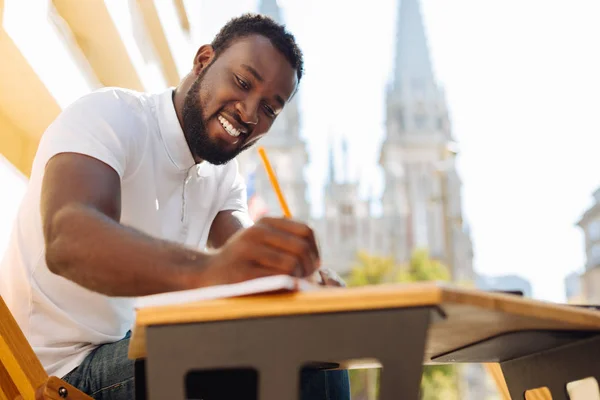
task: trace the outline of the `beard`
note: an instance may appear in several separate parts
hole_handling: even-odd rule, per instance
[[[200,97],[200,92],[203,87],[203,79],[206,72],[210,68],[209,64],[200,74],[196,80],[192,85],[185,98],[182,114],[183,120],[183,130],[187,143],[194,158],[199,158],[215,165],[222,165],[228,163],[249,146],[244,146],[245,141],[240,140],[237,146],[233,149],[227,149],[222,145],[218,139],[211,138],[207,130],[207,121],[204,115],[203,111],[206,107],[202,103]]]

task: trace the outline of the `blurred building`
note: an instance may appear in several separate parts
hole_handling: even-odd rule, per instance
[[[313,222],[320,241],[324,265],[337,271],[343,275],[348,273],[357,259],[357,251],[362,250],[374,254],[391,254],[386,244],[381,218],[371,215],[370,200],[361,199],[359,193],[359,182],[349,180],[346,174],[336,174],[333,142],[329,150],[328,176],[324,190],[324,199],[325,206],[322,218]],[[343,171],[348,171],[347,143],[343,139],[341,148]],[[341,176],[340,181],[336,180],[336,176]]]
[[[566,276],[564,281],[565,289],[565,296],[568,303],[581,303],[585,302],[585,298],[583,296],[581,281],[581,275],[576,272],[572,272]]]
[[[370,200],[359,199],[358,182],[336,182],[332,159],[325,191],[325,207],[323,219],[314,222],[322,242],[324,263],[344,274],[349,271],[355,259],[357,250],[363,250],[376,255],[393,256],[399,263],[408,260],[413,250],[420,247],[427,248],[432,256],[441,260],[450,268],[454,281],[473,280],[473,253],[470,235],[462,216],[461,183],[455,167],[456,150],[452,135],[444,93],[434,78],[422,17],[418,0],[404,0],[399,3],[393,80],[387,91],[387,135],[381,150],[380,164],[385,176],[385,188],[382,199],[383,213],[375,218],[370,211]]]
[[[582,301],[584,298],[587,303],[600,304],[600,188],[593,193],[593,204],[583,215],[577,224],[581,229],[584,235],[584,247],[586,255],[586,261],[584,271],[580,277],[580,297]],[[570,277],[572,282],[574,277]]]
[[[441,259],[449,266],[454,280],[472,280],[472,247],[470,237],[462,218],[461,182],[455,167],[456,151],[452,135],[445,96],[434,76],[420,7],[419,0],[402,0],[399,8],[393,81],[387,92],[387,136],[382,148],[380,161],[385,177],[385,190],[383,196],[383,225],[388,249],[399,259],[407,259],[414,247],[427,247],[432,256]]]

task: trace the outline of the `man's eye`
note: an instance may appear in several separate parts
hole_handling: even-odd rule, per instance
[[[243,80],[240,78],[236,76],[236,79],[238,83],[243,89],[247,90],[249,89],[249,85]]]
[[[270,106],[266,105],[263,106],[263,107],[265,111],[268,116],[273,117],[275,116],[275,112],[274,111]]]

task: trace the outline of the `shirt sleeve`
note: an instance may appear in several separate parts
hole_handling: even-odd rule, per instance
[[[61,153],[76,153],[90,156],[103,162],[115,170],[122,179],[125,175],[128,165],[132,158],[131,153],[137,146],[133,141],[136,133],[141,133],[140,116],[132,105],[131,100],[125,97],[134,95],[120,93],[114,90],[103,90],[88,94],[77,100],[65,109],[47,129],[40,142],[36,159],[39,168],[44,169],[47,162],[54,156]]]
[[[243,212],[248,214],[247,193],[245,181],[238,168],[237,160],[232,160],[235,176],[228,192],[223,205],[219,211],[231,210]]]

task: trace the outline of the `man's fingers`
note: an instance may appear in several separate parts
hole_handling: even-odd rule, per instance
[[[233,260],[245,260],[251,265],[255,265],[259,268],[269,270],[269,274],[283,274],[301,277],[309,277],[320,265],[319,254],[312,229],[304,224],[289,220],[273,218],[264,218],[251,227],[241,232],[239,236],[232,239],[228,244],[232,252]],[[243,271],[243,275],[249,274]]]
[[[319,261],[310,244],[309,241],[297,236],[278,230],[267,225],[263,225],[260,229],[260,235],[258,239],[263,243],[276,249],[290,254],[297,259],[302,268],[302,276],[307,276],[313,273],[318,267]]]
[[[251,259],[253,263],[258,265],[259,267],[275,271],[277,271],[277,273],[289,275],[298,276],[298,270],[302,271],[303,269],[298,259],[291,254],[268,246],[258,244],[256,248],[252,250]]]
[[[275,269],[267,268],[256,262],[247,262],[244,266],[235,276],[235,280],[232,280],[231,283],[235,283],[242,282],[254,279],[276,275],[281,275],[281,272]]]
[[[309,239],[311,246],[314,250],[316,255],[317,255],[317,268],[321,266],[320,253],[319,248],[315,237],[314,232],[311,228],[309,231]]]
[[[307,225],[303,223],[284,218],[276,218],[264,217],[256,224],[261,225],[265,225],[300,237],[307,241],[312,252],[317,258],[317,263],[320,263],[320,253],[315,238],[313,230]]]

